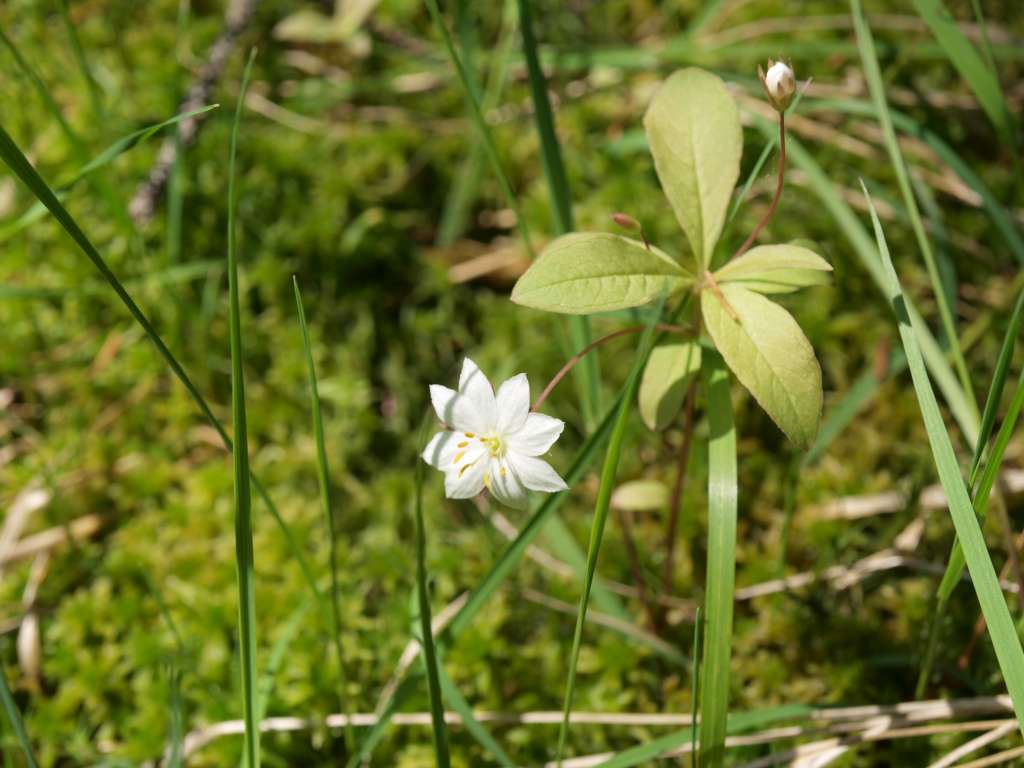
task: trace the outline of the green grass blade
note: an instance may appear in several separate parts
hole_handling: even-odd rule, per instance
[[[425,462],[421,459],[418,451],[416,459],[414,516],[415,520],[416,582],[416,606],[419,619],[419,631],[418,640],[421,646],[428,687],[433,737],[437,768],[449,768],[450,761],[447,731],[444,716],[443,694],[440,683],[439,664],[433,634],[426,565],[426,538],[422,499],[422,491]],[[424,427],[420,430],[421,438],[416,444],[421,447],[426,444],[425,433],[431,422],[432,411],[424,420]]]
[[[701,645],[703,633],[703,617],[702,608],[697,606],[694,624],[691,675],[691,725],[691,768],[697,768],[699,729],[699,722],[698,715],[700,703],[700,659],[702,650]]]
[[[706,353],[704,358],[703,379],[706,393],[709,425],[708,550],[705,607],[706,622],[702,682],[700,757],[702,766],[709,768],[722,765],[724,758],[732,635],[734,592],[737,502],[738,498],[736,440],[730,395],[730,377],[719,355]]]
[[[857,415],[877,394],[883,382],[906,370],[906,358],[902,353],[897,351],[890,356],[885,379],[880,380],[872,368],[862,374],[848,390],[841,401],[831,408],[822,423],[815,441],[803,457],[801,463],[802,468],[810,466],[822,457],[834,441],[853,421]]]
[[[976,417],[977,405],[966,363],[959,341],[954,318],[931,245],[923,223],[911,185],[905,161],[900,150],[890,114],[880,67],[871,30],[862,11],[860,0],[849,0],[864,72],[882,131],[884,140],[903,200],[918,246],[927,268],[942,325],[952,356],[954,365],[968,406]]]
[[[974,93],[983,110],[995,127],[1002,141],[1016,153],[1017,143],[1014,123],[1006,103],[998,80],[993,70],[988,67],[940,0],[913,0],[914,7],[925,22],[952,63]]]
[[[106,120],[106,115],[101,94],[98,83],[94,75],[75,27],[70,17],[69,0],[60,0],[59,5],[61,18],[69,39],[75,60],[88,89],[92,112],[97,121],[102,125]]]
[[[491,754],[496,762],[504,768],[515,768],[515,764],[486,728],[477,720],[469,703],[462,695],[446,671],[443,664],[439,664],[438,669],[441,687],[444,698],[462,719],[462,724],[478,743]]]
[[[237,202],[235,183],[238,130],[256,49],[250,53],[243,76],[231,132],[228,174],[227,249],[231,367],[231,407],[234,436],[233,464],[234,476],[235,536],[239,602],[239,638],[243,704],[245,765],[249,768],[260,768],[259,715],[257,697],[255,577],[253,542],[253,529],[243,366],[243,357],[235,227],[235,213]]]
[[[837,192],[821,167],[796,138],[787,136],[787,158],[804,172],[811,189],[819,198],[851,245],[862,265],[880,290],[886,295],[886,279],[871,238],[849,205]],[[906,307],[913,320],[921,351],[933,377],[968,442],[973,445],[976,441],[979,433],[978,417],[968,404],[966,397],[942,350],[909,299]],[[774,124],[755,116],[753,124],[767,136],[777,131]]]
[[[228,451],[233,451],[233,443],[226,430],[177,358],[170,350],[147,317],[49,186],[38,173],[2,126],[0,126],[0,158],[46,207],[98,271],[148,337],[173,374],[187,390],[202,415],[217,432]],[[254,474],[251,485],[267,507],[283,535],[311,590],[327,613],[326,604],[304,553],[263,485]]]
[[[483,139],[476,135],[448,193],[438,226],[435,242],[440,247],[450,246],[465,231],[471,211],[471,206],[477,195],[483,171],[484,157]],[[497,107],[508,78],[515,35],[514,0],[506,0],[501,32],[491,64],[481,104],[481,110],[485,115]]]
[[[61,132],[79,163],[88,162],[88,150],[84,142],[67,121],[56,101],[41,78],[22,54],[12,40],[0,28],[0,41],[10,52],[17,66],[29,80],[50,113],[57,123]],[[123,203],[114,190],[102,177],[91,177],[90,182],[124,232],[134,234],[134,226]]]
[[[520,20],[520,28],[529,84],[534,111],[534,120],[540,140],[544,174],[547,181],[552,208],[555,234],[561,235],[575,230],[569,184],[563,161],[561,147],[556,130],[545,77],[539,59],[537,42],[533,29],[530,0],[517,0]],[[592,430],[601,411],[600,398],[600,371],[598,355],[596,351],[584,358],[574,372],[585,423]],[[591,332],[589,318],[585,316],[573,316],[568,319],[571,341],[576,352],[591,343]]]
[[[1024,316],[1024,289],[1019,294],[1010,318],[1008,328],[1003,341],[982,415],[979,437],[976,444],[968,481],[969,487],[973,490],[986,445],[992,432],[999,407],[1022,320]]]
[[[921,140],[966,184],[980,196],[983,207],[991,219],[998,233],[1013,253],[1019,264],[1024,265],[1024,241],[1010,215],[991,190],[954,149],[939,136],[911,117],[890,109],[890,115],[894,124],[901,132]],[[817,100],[808,107],[808,111],[829,110],[835,109],[850,114],[877,117],[873,104],[856,100],[834,100]]]
[[[483,148],[508,205],[514,212],[518,230],[531,259],[535,256],[525,219],[507,176],[505,173],[490,130],[483,115],[480,105],[475,96],[475,87],[456,50],[450,33],[442,17],[436,0],[425,0],[429,12],[441,36],[464,91],[474,127],[483,144]]]
[[[556,751],[556,761],[560,765],[568,733],[569,719],[575,692],[577,666],[588,605],[617,471],[621,451],[632,405],[635,399],[640,377],[654,339],[655,320],[660,314],[660,307],[664,305],[663,299],[644,332],[638,346],[636,356],[619,403],[604,462],[593,518],[587,556],[587,566],[584,578],[574,634],[563,706],[563,718],[561,723]]]
[[[38,768],[27,732],[20,712],[14,699],[8,683],[5,670],[0,669],[0,698],[8,720],[20,746],[27,764],[31,768]]]
[[[559,516],[555,515],[548,518],[544,533],[544,537],[555,555],[575,570],[580,578],[584,576],[586,565],[586,555],[567,526]],[[608,614],[624,621],[631,621],[631,617],[619,596],[602,584],[601,579],[597,578],[594,583],[592,592],[595,607]]]
[[[328,463],[325,443],[321,407],[315,365],[306,317],[297,278],[293,275],[293,287],[307,364],[314,438],[316,443],[318,484],[324,518],[328,536],[331,580],[331,595],[332,645],[335,653],[339,680],[339,696],[344,714],[351,715],[351,708],[347,688],[347,668],[341,636],[342,625],[340,610],[340,598],[337,559],[337,545],[336,526],[330,492]],[[351,722],[347,722],[345,731],[347,745],[350,751],[354,750],[355,742]]]
[[[80,181],[91,173],[108,164],[122,154],[145,141],[162,129],[194,116],[216,109],[219,105],[215,104],[175,116],[160,123],[149,126],[134,132],[114,142],[102,152],[80,168],[77,172],[60,184],[57,189],[57,194],[61,197]],[[0,228],[0,243],[41,218],[46,212],[46,208],[41,202],[37,201],[15,220]]]
[[[634,766],[647,765],[665,754],[692,742],[693,728],[684,728],[623,751],[605,761],[598,764],[595,768],[633,768]],[[813,708],[805,705],[786,705],[777,707],[740,713],[730,717],[726,726],[728,734],[732,735],[762,729],[777,723],[800,719],[813,712]]]
[[[885,238],[872,201],[865,188],[888,288],[887,293],[898,319],[900,333],[933,456],[957,534],[961,542],[971,577],[1018,721],[1024,730],[1024,654],[988,551],[930,382],[919,345]]]
[[[1013,399],[995,440],[991,453],[980,478],[974,500],[974,508],[979,521],[983,521],[987,512],[987,502],[998,475],[1006,448],[1013,434],[1024,400],[1024,369],[1022,371]],[[958,539],[954,544],[947,568],[939,588],[938,596],[941,606],[946,603],[961,577],[965,562],[962,548]]]

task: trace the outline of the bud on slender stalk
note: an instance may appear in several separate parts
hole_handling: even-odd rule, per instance
[[[758,74],[767,95],[769,101],[777,111],[783,112],[790,106],[796,91],[796,79],[792,68],[783,61],[776,62],[769,59],[769,67],[766,74],[759,65]]]
[[[633,217],[621,212],[616,212],[611,215],[612,220],[620,227],[628,231],[638,232],[646,248],[650,251],[650,246],[644,233],[642,225]]]
[[[638,231],[642,228],[637,220],[627,214],[621,212],[617,212],[610,215],[615,224],[624,229],[630,231]]]

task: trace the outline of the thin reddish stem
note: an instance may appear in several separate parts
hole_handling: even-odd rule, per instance
[[[688,389],[684,414],[683,437],[678,455],[676,473],[669,505],[669,517],[666,529],[666,550],[663,580],[663,590],[667,593],[671,592],[674,575],[675,543],[682,496],[685,486],[685,480],[694,428],[694,410],[697,382],[696,377]]]
[[[548,384],[538,397],[531,410],[537,411],[560,381],[570,372],[581,359],[594,349],[622,336],[639,332],[646,331],[647,325],[640,325],[621,329],[596,340],[592,342],[570,358],[562,368]],[[656,324],[655,328],[661,332],[686,333],[689,329],[683,326],[666,324]]]
[[[783,190],[786,163],[785,122],[785,113],[779,112],[780,142],[779,167],[776,189],[774,196],[768,211],[734,255],[734,259],[746,252],[755,241],[760,233],[774,215]]]

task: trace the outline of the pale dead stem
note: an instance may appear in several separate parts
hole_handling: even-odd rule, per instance
[[[746,735],[729,737],[726,743],[728,747],[748,746],[816,734],[852,734],[845,737],[858,743],[950,733],[980,731],[991,732],[1015,720],[995,719],[929,724],[933,721],[962,717],[984,717],[1012,713],[1011,703],[1008,696],[955,700],[935,700],[814,710],[808,718],[809,725],[777,727]],[[682,728],[693,724],[689,715],[580,712],[571,712],[571,722],[577,725]],[[559,725],[563,716],[562,711],[533,711],[524,713],[498,712],[473,713],[478,722],[509,726]],[[271,717],[261,721],[262,732],[291,732],[323,727],[338,729],[345,727],[349,719],[343,714],[332,714],[325,718]],[[193,731],[185,737],[183,745],[184,756],[189,757],[219,738],[243,733],[244,725],[240,719],[216,723]],[[395,713],[391,722],[397,727],[430,727],[431,719],[429,712]],[[611,757],[609,753],[564,760],[564,768],[587,768]],[[377,722],[378,714],[357,712],[351,716],[352,725],[368,728]],[[823,750],[835,747],[840,739],[831,739],[802,746]],[[457,713],[447,712],[444,718],[449,725],[460,725],[463,721]],[[677,756],[689,752],[688,743],[684,748],[668,753],[662,757]]]

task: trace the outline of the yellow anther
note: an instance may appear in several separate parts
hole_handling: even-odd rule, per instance
[[[503,478],[507,476],[507,470],[505,466],[500,467],[500,474]]]
[[[474,433],[468,432],[466,432],[465,435],[468,438],[473,438],[475,437]]]
[[[464,448],[468,446],[470,442],[466,441],[464,441],[457,444],[458,449],[459,448]]]
[[[489,490],[491,489],[491,481],[489,473],[485,473],[483,481],[485,487]]]
[[[454,458],[452,463],[457,464],[465,455],[465,451],[462,451],[457,454]]]
[[[474,461],[467,464],[462,467],[459,472],[459,477],[461,478],[464,473],[477,462]]]

